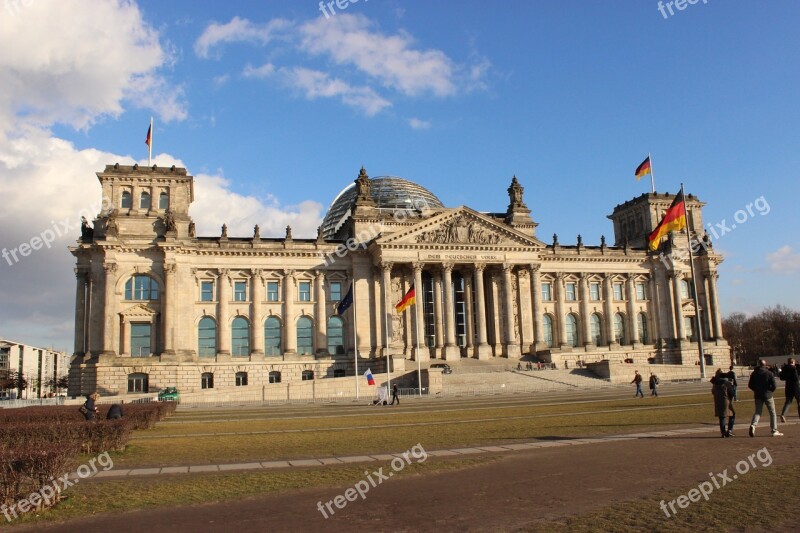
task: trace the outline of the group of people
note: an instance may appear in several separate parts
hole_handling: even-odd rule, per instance
[[[555,363],[543,363],[538,361],[534,363],[532,362],[526,362],[524,370],[536,370],[551,369],[555,369],[556,367]],[[522,370],[523,368],[521,362],[518,361],[517,370]]]
[[[777,389],[777,378],[785,382],[785,400],[780,416],[781,422],[786,423],[786,415],[793,401],[797,402],[798,412],[800,417],[800,372],[797,367],[797,361],[793,358],[789,358],[786,364],[777,372],[769,367],[765,360],[759,360],[758,364],[748,380],[748,387],[754,393],[755,411],[747,434],[753,438],[765,405],[770,416],[771,435],[775,437],[784,435],[778,429],[777,422],[778,416],[775,408],[774,393]],[[733,428],[736,415],[733,402],[737,401],[737,383],[735,373],[731,365],[729,372],[725,373],[719,368],[711,380],[713,385],[712,392],[715,402],[715,415],[719,418],[721,437],[733,437]]]
[[[99,398],[99,394],[96,392],[86,396],[86,400],[79,410],[87,421],[92,421],[96,419],[99,410],[96,403]],[[106,420],[121,419],[124,417],[122,406],[123,405],[115,403],[110,406],[106,416]]]
[[[641,374],[636,369],[634,377],[631,383],[635,385],[636,387],[635,397],[639,397],[643,398],[644,396],[642,388],[643,378]],[[658,386],[660,382],[659,378],[651,371],[649,379],[649,388],[651,392],[651,397],[658,397]]]

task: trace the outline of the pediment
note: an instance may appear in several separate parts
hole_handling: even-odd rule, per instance
[[[139,303],[132,306],[128,308],[121,313],[122,316],[131,319],[151,319],[158,312],[143,304]]]
[[[686,314],[692,315],[695,314],[696,309],[693,301],[689,300],[682,303],[682,311]]]
[[[541,248],[545,247],[544,243],[467,207],[462,206],[439,214],[403,230],[382,236],[376,240],[378,245],[400,244],[409,245],[496,246],[520,247],[518,246]]]

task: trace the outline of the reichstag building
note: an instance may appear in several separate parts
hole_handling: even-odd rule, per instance
[[[194,178],[183,168],[124,166],[114,164],[97,174],[110,206],[83,227],[80,241],[69,249],[76,259],[75,343],[70,375],[70,394],[136,394],[176,385],[183,393],[328,379],[355,375],[354,359],[357,349],[359,373],[367,366],[380,373],[390,358],[401,371],[405,361],[507,358],[514,365],[522,356],[570,367],[603,360],[620,361],[632,357],[657,363],[695,365],[698,360],[697,335],[703,335],[708,363],[727,366],[729,349],[723,337],[717,293],[717,268],[722,259],[703,236],[702,201],[688,194],[686,200],[690,234],[705,242],[695,259],[699,310],[694,307],[685,233],[670,235],[656,252],[648,251],[647,238],[670,205],[675,195],[646,193],[615,207],[608,218],[613,222],[613,244],[584,245],[580,236],[564,239],[536,235],[537,225],[523,199],[523,187],[514,176],[508,188],[509,203],[503,212],[479,212],[466,206],[447,207],[425,187],[399,177],[369,177],[364,169],[332,202],[315,239],[294,239],[288,227],[284,236],[261,236],[257,225],[250,236],[229,235],[224,225],[218,236],[197,236],[189,211],[194,192]],[[416,304],[398,315],[394,307],[414,285]],[[353,286],[353,304],[339,316],[336,306]],[[693,327],[700,311],[701,332]]]

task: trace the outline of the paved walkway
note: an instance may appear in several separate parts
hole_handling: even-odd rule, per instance
[[[97,472],[92,478],[119,478],[123,477],[237,471],[251,471],[292,468],[298,468],[342,464],[365,463],[380,461],[390,461],[395,458],[402,457],[400,453],[388,453],[350,456],[293,459],[259,462],[227,464],[176,466],[130,469],[115,469]],[[581,438],[567,438],[548,440],[539,440],[510,444],[431,450],[426,450],[428,457],[440,457],[482,454],[503,453],[540,448],[587,445],[610,442],[680,436],[693,434],[719,432],[717,424],[710,424],[705,426],[639,433]],[[748,423],[738,424],[735,428],[739,436],[747,438]],[[769,435],[768,420],[759,425],[759,436]],[[781,425],[790,425],[798,422],[789,422]]]

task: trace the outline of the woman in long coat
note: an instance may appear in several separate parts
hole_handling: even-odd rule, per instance
[[[722,371],[722,369],[717,369],[715,375],[711,380],[713,385],[712,390],[715,406],[715,414],[719,419],[721,437],[733,437],[734,435],[732,431],[735,423],[735,411],[733,407],[734,390],[731,382]]]

